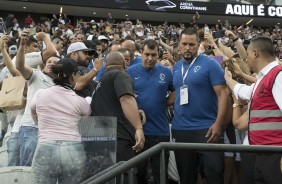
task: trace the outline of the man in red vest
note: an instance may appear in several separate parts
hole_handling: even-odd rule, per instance
[[[255,145],[265,145],[282,146],[282,71],[282,67],[275,58],[275,53],[272,41],[269,37],[258,37],[253,39],[247,49],[247,63],[249,64],[251,71],[257,73],[257,82],[249,86],[240,84],[233,80],[230,72],[225,68],[225,78],[228,85],[233,91],[236,97],[247,100],[250,100],[249,113],[249,124],[246,123],[246,129],[248,125],[250,144]],[[256,158],[255,175],[255,183],[261,184],[264,183],[282,183],[282,153],[280,154],[257,154]]]

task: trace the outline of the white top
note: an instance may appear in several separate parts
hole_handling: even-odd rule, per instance
[[[78,130],[78,124],[81,116],[86,116],[90,115],[91,111],[90,105],[86,101],[85,99],[75,94],[73,90],[65,88],[57,85],[47,89],[40,89],[35,95],[30,105],[30,108],[36,110],[38,118],[39,134],[39,142],[59,140],[72,141],[81,141],[81,137]]]
[[[244,100],[250,100],[252,95],[253,95],[252,92],[255,92],[256,89],[259,84],[265,75],[268,74],[269,71],[276,66],[279,65],[278,61],[273,61],[275,62],[272,62],[266,66],[257,74],[256,79],[257,77],[257,82],[252,84],[253,85],[249,86],[244,84],[236,84],[234,88],[234,95],[235,95],[237,99],[238,97]],[[282,72],[280,72],[277,76],[273,85],[272,92],[273,95],[275,100],[281,111],[282,111]]]
[[[30,105],[31,101],[35,94],[39,89],[43,89],[48,88],[54,85],[53,79],[42,72],[42,71],[34,69],[30,79],[27,80],[28,87],[27,94],[27,99],[25,111],[23,116],[21,120],[21,126],[30,126],[37,127],[33,121],[32,117],[31,116]]]

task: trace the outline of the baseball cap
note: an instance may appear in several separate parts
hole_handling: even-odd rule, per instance
[[[73,43],[69,46],[67,50],[67,54],[69,54],[76,51],[92,51],[95,49],[88,49],[84,43],[80,42],[77,42]]]
[[[60,59],[53,68],[53,70],[57,70],[52,72],[56,73],[71,74],[78,72],[78,66],[76,61],[72,59],[68,58],[62,58],[64,59]],[[58,67],[59,66],[61,67]]]
[[[98,35],[98,40],[107,40],[108,42],[108,40],[104,35],[100,35],[99,37]]]
[[[8,52],[9,50],[9,55],[15,55],[17,52],[17,46],[15,45],[13,45],[9,47]]]

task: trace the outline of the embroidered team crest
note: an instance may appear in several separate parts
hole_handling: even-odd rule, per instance
[[[194,69],[194,73],[198,72],[201,68],[201,66],[196,66]]]
[[[165,74],[161,73],[159,76],[161,81],[164,81],[165,79]]]
[[[160,79],[159,83],[166,83],[165,80],[165,74],[161,73],[160,73],[159,77]]]

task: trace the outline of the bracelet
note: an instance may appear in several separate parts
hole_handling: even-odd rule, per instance
[[[97,73],[98,72],[96,68],[94,66],[93,70]]]
[[[144,128],[138,128],[134,131],[136,131],[140,129],[144,130],[142,129]]]
[[[232,42],[236,42],[239,38],[237,37],[231,40],[234,41]]]

